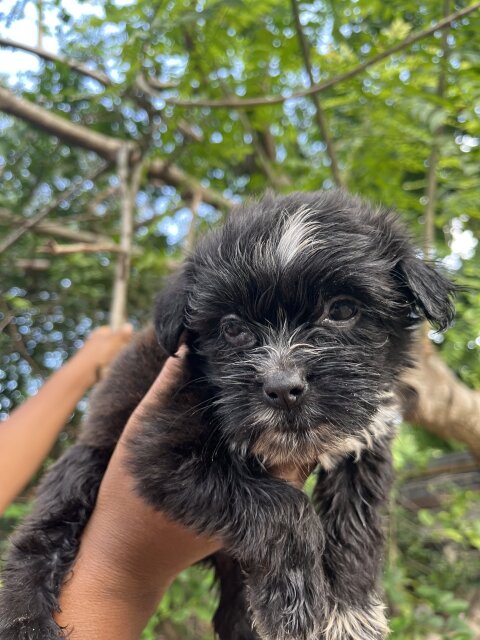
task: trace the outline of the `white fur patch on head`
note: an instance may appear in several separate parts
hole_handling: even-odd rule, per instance
[[[312,253],[317,250],[321,243],[319,239],[315,237],[315,232],[318,226],[318,222],[314,219],[314,212],[307,206],[303,206],[294,213],[285,223],[281,237],[275,250],[275,254],[278,260],[283,267],[288,266],[299,254]]]
[[[384,613],[385,607],[379,600],[376,600],[365,608],[357,608],[340,605],[335,605],[329,614],[327,626],[322,630],[322,638],[325,640],[383,640],[388,637],[389,629],[387,621]]]

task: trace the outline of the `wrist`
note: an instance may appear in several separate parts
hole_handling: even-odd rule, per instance
[[[76,372],[80,382],[87,388],[91,386],[97,382],[101,373],[101,364],[94,350],[90,348],[90,346],[86,344],[83,348],[78,351],[66,364],[65,366],[71,366]]]

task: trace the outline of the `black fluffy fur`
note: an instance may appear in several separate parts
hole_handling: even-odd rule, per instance
[[[88,418],[77,443],[56,463],[40,486],[35,509],[13,538],[0,593],[0,640],[52,640],[63,635],[52,619],[61,585],[73,562],[81,534],[94,505],[97,491],[108,460],[126,422],[184,333],[189,349],[187,376],[167,407],[158,407],[145,417],[144,431],[130,442],[130,465],[140,495],[156,508],[198,532],[222,537],[226,551],[213,559],[223,588],[214,625],[223,640],[382,640],[387,634],[376,590],[382,547],[381,508],[387,498],[391,472],[389,445],[395,423],[394,394],[400,373],[409,365],[415,324],[424,317],[443,330],[453,318],[453,285],[417,256],[405,231],[392,215],[339,191],[266,198],[234,209],[224,226],[207,235],[160,295],[155,306],[156,341],[152,329],[145,330],[121,355],[94,394]],[[320,463],[314,499],[318,512],[303,492],[270,475],[268,467],[280,463],[313,465]],[[290,407],[281,407],[265,393],[272,375],[296,375],[303,395]],[[331,319],[328,310],[332,300],[340,297],[354,302],[359,312],[347,322]]]

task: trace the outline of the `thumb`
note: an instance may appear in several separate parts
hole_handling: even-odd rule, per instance
[[[119,334],[126,338],[130,338],[132,336],[133,332],[133,325],[129,323],[124,323],[118,330]]]
[[[164,399],[168,399],[171,394],[184,380],[187,376],[186,366],[185,368],[188,351],[186,345],[181,345],[175,356],[168,358],[156,379],[145,397],[145,401]]]

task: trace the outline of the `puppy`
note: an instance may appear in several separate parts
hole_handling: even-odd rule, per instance
[[[61,584],[75,557],[80,536],[94,505],[98,486],[121,430],[163,365],[166,355],[175,353],[181,334],[185,333],[189,351],[187,378],[171,399],[170,406],[149,411],[142,433],[130,442],[129,464],[140,495],[152,506],[199,533],[222,537],[227,555],[213,559],[228,590],[228,579],[244,582],[245,592],[223,597],[214,621],[223,640],[260,637],[264,640],[383,640],[388,632],[377,584],[382,551],[381,508],[387,497],[391,475],[390,444],[398,414],[394,393],[400,374],[409,365],[415,325],[424,317],[443,330],[453,318],[453,285],[418,257],[406,234],[393,215],[337,190],[264,199],[233,211],[224,226],[207,234],[158,298],[155,308],[156,337],[147,329],[117,361],[92,398],[90,414],[77,442],[53,467],[40,486],[35,508],[14,538],[0,589],[0,640],[52,640],[62,635],[52,618]],[[269,474],[270,466],[284,463],[319,467],[313,505],[303,492]]]

